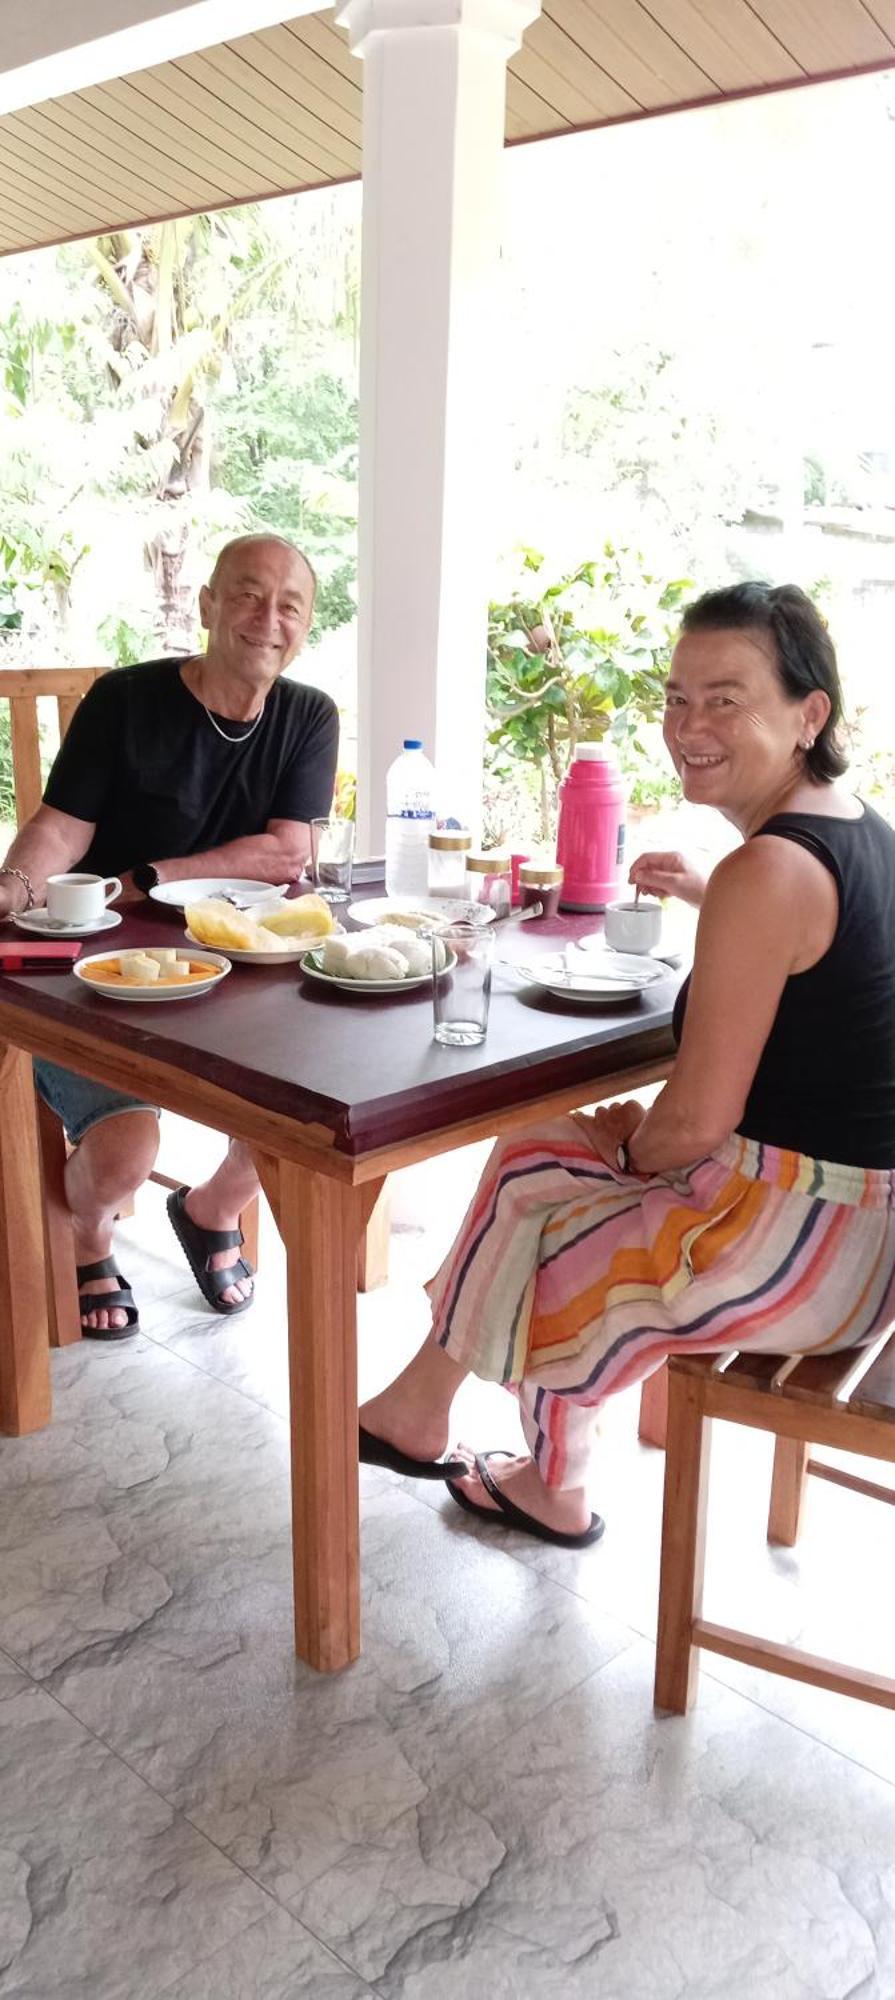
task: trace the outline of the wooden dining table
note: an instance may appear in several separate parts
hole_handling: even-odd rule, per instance
[[[481,1047],[448,1049],[435,1043],[430,990],[373,997],[311,985],[293,964],[279,967],[236,966],[214,992],[147,1006],[105,998],[67,972],[0,977],[0,1429],[17,1436],[45,1426],[51,1413],[47,1289],[37,1126],[30,1057],[38,1055],[246,1142],[286,1249],[296,1652],[319,1671],[338,1671],[360,1652],[359,1517],[357,1431],[356,1262],[359,1243],[388,1173],[449,1150],[653,1083],[667,1074],[673,1052],[671,1013],[679,976],[670,972],[630,1005],[585,1010],[545,996],[502,965],[495,969],[488,1034]],[[180,942],[179,916],[153,904],[127,911],[110,947]],[[562,917],[525,928],[514,954],[527,960],[595,929],[594,918]]]

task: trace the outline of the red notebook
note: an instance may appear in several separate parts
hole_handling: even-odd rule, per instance
[[[64,941],[29,941],[24,939],[0,940],[0,972],[32,973],[37,972],[52,972],[70,970],[81,950],[80,942]]]

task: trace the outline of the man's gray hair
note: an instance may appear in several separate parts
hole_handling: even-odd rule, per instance
[[[288,550],[302,562],[310,575],[312,588],[312,606],[316,597],[317,587],[317,578],[315,570],[303,550],[288,538],[277,533],[262,531],[248,533],[232,539],[224,545],[218,553],[207,586],[212,593],[219,581],[222,569],[233,552],[259,544],[272,542]]]

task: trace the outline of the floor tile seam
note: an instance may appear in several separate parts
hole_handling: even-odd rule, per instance
[[[281,1412],[248,1391],[216,1374],[176,1349],[171,1348],[169,1344],[141,1328],[141,1333],[144,1338],[170,1356],[174,1360],[182,1363],[202,1375],[204,1379],[214,1382],[218,1387],[252,1403],[255,1408],[265,1411],[280,1424],[288,1428],[290,1419]]]
[[[361,1986],[363,1991],[372,1994],[377,1993],[331,1946],[320,1939],[285,1904],[281,1903],[265,1888],[264,1892],[276,1911],[287,1917],[300,1935],[318,1945],[336,1965]],[[222,1948],[218,1943],[212,1950],[184,1970],[178,1972],[163,1986],[156,1986],[154,2000],[161,2000],[186,1977],[195,1975],[212,1962]],[[226,1948],[231,1950],[255,1929],[265,1922],[267,1912],[254,1918],[228,1941]],[[265,1886],[256,1883],[254,1877],[248,1877],[257,1887]]]
[[[128,1757],[109,1743],[102,1734],[81,1718],[58,1694],[35,1679],[24,1666],[21,1671],[36,1689],[50,1700],[77,1725],[84,1735],[99,1746],[118,1764],[128,1771],[146,1791],[168,1807],[173,1816],[172,1826],[178,1821],[190,1827],[206,1847],[215,1851],[228,1867],[259,1891],[273,1910],[284,1912],[299,1931],[323,1949],[357,1981],[363,1976],[280,1900],[268,1886],[238,1861],[198,1823],[189,1810],[176,1804],[160,1787],[134,1766]],[[198,1969],[206,1959],[200,1959],[176,1975],[169,1985]],[[240,1936],[263,1920],[263,1911],[235,1935]],[[14,1667],[20,1664],[6,1652]],[[204,1956],[208,1958],[215,1956],[213,1951]]]
[[[806,1724],[784,1716],[756,1695],[748,1692],[727,1681],[708,1667],[702,1666],[699,1671],[726,1693],[745,1701],[786,1728],[791,1729],[836,1757],[886,1786],[895,1793],[895,1781],[858,1756],[835,1745]],[[869,1704],[882,1713],[881,1705]]]

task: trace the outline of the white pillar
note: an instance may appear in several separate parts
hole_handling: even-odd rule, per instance
[[[500,241],[506,66],[540,0],[347,0],[339,16],[364,63],[363,232],[360,406],[358,777],[359,850],[383,852],[386,770],[406,735],[421,737],[440,774],[444,808],[477,828],[480,821],[486,622],[495,546],[491,485],[501,342],[513,339],[513,328],[498,327],[493,295]]]

